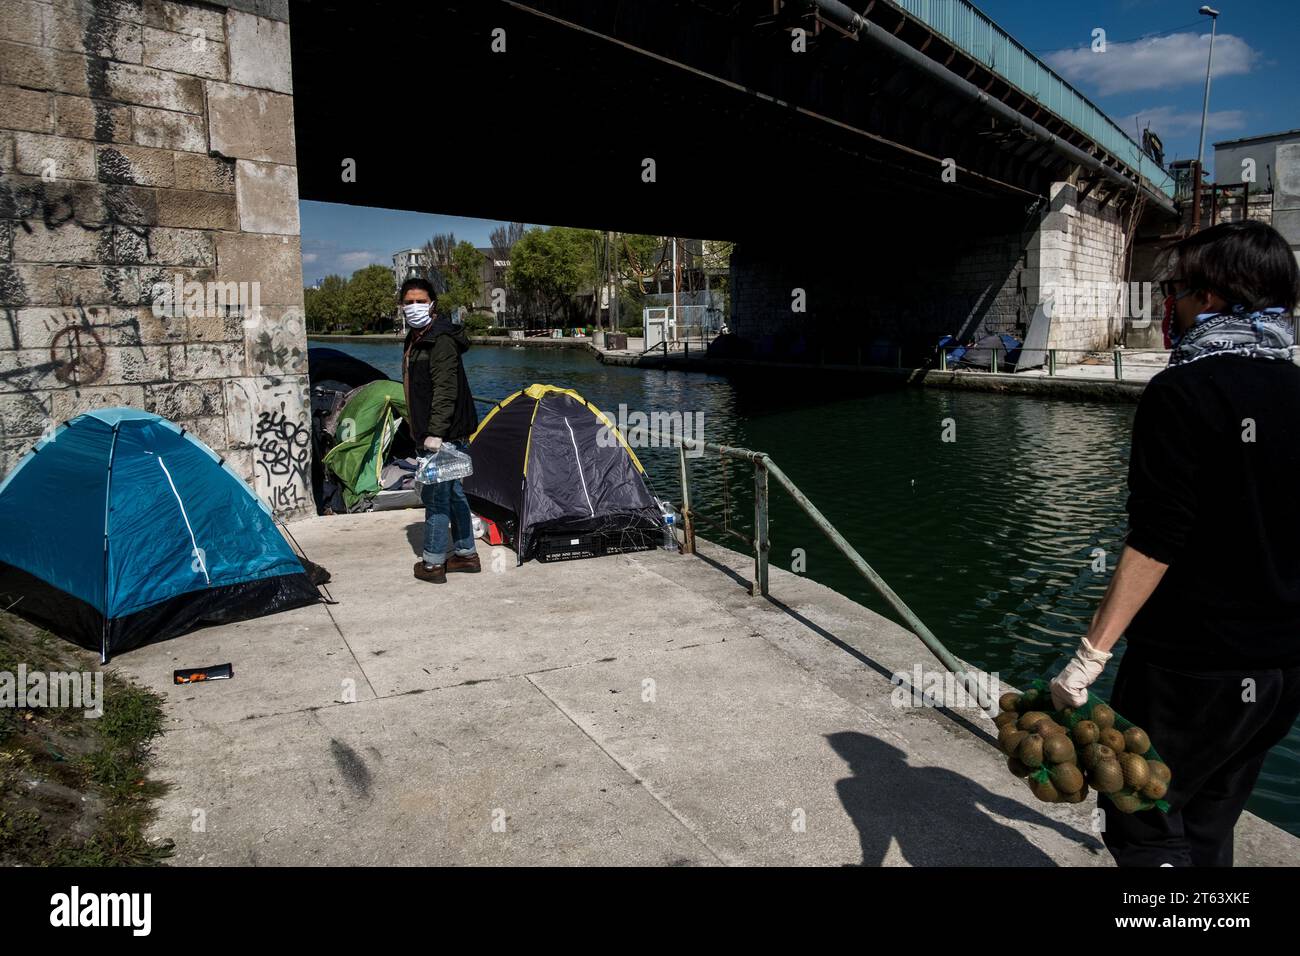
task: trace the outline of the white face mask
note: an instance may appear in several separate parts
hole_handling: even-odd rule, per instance
[[[430,311],[432,303],[411,303],[403,306],[403,311],[408,325],[415,328],[421,328],[429,324],[431,320]]]

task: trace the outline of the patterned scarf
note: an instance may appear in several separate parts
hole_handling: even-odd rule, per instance
[[[1170,356],[1170,367],[1216,355],[1237,355],[1268,360],[1293,361],[1294,335],[1290,320],[1281,319],[1286,311],[1278,307],[1249,313],[1241,306],[1236,306],[1232,312],[1215,314],[1197,320],[1197,324],[1182,335]]]

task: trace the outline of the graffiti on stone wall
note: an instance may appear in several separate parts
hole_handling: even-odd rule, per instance
[[[289,419],[283,412],[263,411],[259,415],[255,428],[256,452],[256,464],[272,497],[271,505],[274,510],[291,510],[303,506],[303,492],[309,480],[310,458],[310,434],[307,426]]]
[[[11,390],[26,391],[43,387],[71,386],[75,387],[101,383],[107,366],[106,335],[120,344],[132,345],[142,361],[146,359],[138,317],[132,314],[124,314],[105,320],[111,314],[108,308],[83,307],[80,303],[57,312],[51,311],[43,332],[39,333],[40,346],[27,344],[24,333],[31,334],[32,328],[19,321],[17,310],[7,306],[2,309],[13,350],[41,348],[48,340],[48,360],[0,371],[0,384]]]
[[[151,241],[152,227],[146,223],[146,215],[134,194],[121,184],[104,184],[102,196],[61,186],[51,194],[44,180],[14,185],[0,180],[0,207],[5,217],[15,220],[28,235],[34,232],[33,223],[40,223],[48,231],[56,231],[72,224],[88,232],[103,233],[99,241],[99,258],[105,262],[116,262],[115,246],[119,233],[125,233],[144,245],[146,257],[152,255]],[[83,208],[89,197],[91,209]],[[103,203],[101,216],[99,202],[101,198]]]

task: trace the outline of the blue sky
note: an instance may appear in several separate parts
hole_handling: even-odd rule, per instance
[[[1020,42],[1046,62],[1136,138],[1138,126],[1150,125],[1164,141],[1167,160],[1196,157],[1210,22],[1197,14],[1197,0],[983,0],[976,4]],[[1206,145],[1206,164],[1212,163],[1214,141],[1300,128],[1300,58],[1294,51],[1300,40],[1300,0],[1224,0],[1210,4],[1220,11]],[[347,275],[370,263],[390,265],[393,251],[423,244],[434,233],[450,231],[478,246],[486,246],[494,221],[308,202],[301,202],[304,280],[309,286],[328,273]],[[1103,55],[1092,51],[1093,30],[1104,29],[1107,45]]]
[[[1131,135],[1136,136],[1134,119],[1158,132],[1165,146],[1166,160],[1195,157],[1198,145],[1210,21],[1198,13],[1198,0],[1099,0],[1072,3],[1065,0],[980,0],[981,9],[1120,124]],[[1300,4],[1295,0],[1224,0],[1209,4],[1220,12],[1214,51],[1214,67],[1206,141],[1206,163],[1213,163],[1213,142],[1300,127],[1300,63],[1294,52],[1300,37]],[[1106,31],[1107,49],[1102,55],[1092,52],[1092,31],[1098,27]]]
[[[489,232],[501,223],[494,221],[393,210],[303,201],[300,205],[304,282],[308,287],[326,275],[333,273],[345,276],[372,263],[392,266],[392,253],[404,249],[421,246],[434,234],[448,232],[479,247],[489,246]]]

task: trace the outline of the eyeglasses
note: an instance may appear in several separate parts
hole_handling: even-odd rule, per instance
[[[1171,278],[1173,279],[1162,280],[1159,284],[1163,298],[1172,296],[1175,300],[1179,300],[1192,292],[1192,289],[1186,289],[1181,292],[1178,291],[1178,286],[1184,284],[1184,280],[1180,278]]]

